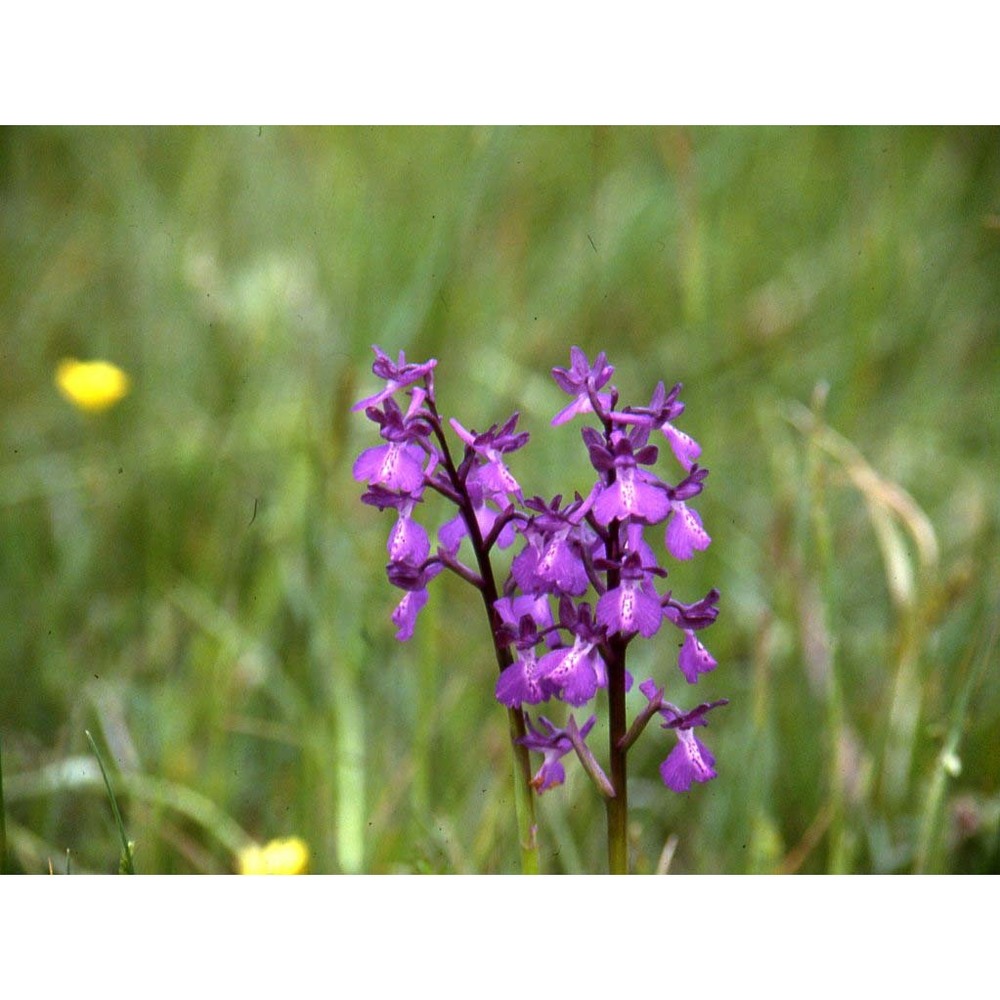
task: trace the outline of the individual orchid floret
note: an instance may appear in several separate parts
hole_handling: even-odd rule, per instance
[[[571,369],[555,367],[550,372],[561,390],[575,397],[573,401],[556,415],[551,422],[554,427],[567,422],[577,415],[594,411],[595,399],[603,413],[607,414],[613,404],[614,393],[599,393],[598,390],[606,384],[614,372],[614,368],[607,364],[605,352],[599,353],[591,367],[585,353],[579,347],[573,346],[571,350]]]
[[[502,624],[513,630],[517,628],[522,617],[528,615],[534,622],[540,635],[551,649],[560,646],[559,630],[555,627],[548,596],[544,594],[513,594],[499,598],[493,603]]]
[[[596,621],[605,627],[609,635],[618,633],[628,637],[638,632],[647,638],[655,634],[662,624],[663,612],[659,597],[651,581],[651,572],[642,565],[638,552],[630,552],[620,565],[618,586],[607,590],[599,599],[596,608]]]
[[[401,493],[387,489],[383,486],[376,484],[369,487],[361,496],[361,501],[366,504],[375,507],[381,511],[391,507],[399,511],[403,506],[415,501],[419,502],[422,490],[418,489],[412,493]]]
[[[551,697],[542,687],[535,647],[540,640],[535,622],[530,615],[524,615],[520,621],[513,642],[518,652],[517,659],[500,673],[495,688],[495,694],[498,701],[511,708],[519,707],[523,704],[536,704]]]
[[[573,646],[559,648],[544,655],[538,663],[539,674],[544,680],[545,690],[571,705],[580,706],[591,700],[599,688],[606,686],[606,674],[603,663],[594,644],[575,636]]]
[[[672,557],[682,560],[690,559],[696,551],[707,549],[712,539],[704,529],[700,515],[684,502],[702,492],[702,482],[708,474],[708,470],[695,465],[685,479],[675,487],[669,489],[671,514],[665,532],[665,544]]]
[[[639,464],[652,464],[657,458],[657,449],[653,446],[644,446],[633,452],[633,441],[624,434],[617,437],[612,452],[605,448],[592,428],[586,428],[584,436],[589,448],[591,459],[598,471],[613,479],[601,492],[594,503],[593,514],[599,524],[606,527],[614,519],[624,520],[629,519],[644,524],[655,524],[667,517],[672,507],[665,485],[653,475],[639,468]]]
[[[662,381],[658,383],[648,407],[627,407],[623,410],[611,414],[611,420],[617,423],[640,425],[659,430],[664,434],[676,458],[686,471],[690,469],[701,453],[701,446],[692,438],[672,425],[672,421],[676,420],[683,412],[685,407],[678,399],[682,386],[679,382],[667,393]]]
[[[686,471],[690,470],[700,456],[702,450],[697,441],[668,422],[664,422],[659,428],[665,436],[677,460]]]
[[[668,394],[665,389],[664,383],[659,381],[647,407],[628,406],[609,415],[612,422],[618,425],[641,426],[651,429],[660,429],[665,422],[675,420],[684,412],[685,406],[678,399],[682,387],[681,383],[675,384]]]
[[[423,447],[412,442],[423,439],[427,431],[424,425],[416,421],[405,418],[399,406],[391,398],[384,401],[382,412],[371,406],[367,412],[370,417],[381,425],[381,437],[386,439],[386,444],[365,449],[354,463],[352,473],[356,480],[367,483],[371,486],[378,485],[392,491],[411,494],[420,490],[424,481],[424,461],[427,453]]]
[[[494,424],[488,431],[478,434],[467,430],[455,419],[450,420],[451,426],[466,445],[468,450],[480,460],[471,470],[469,481],[480,483],[488,497],[505,497],[511,495],[522,500],[521,488],[501,458],[501,454],[512,452],[524,446],[530,437],[527,432],[513,433],[520,414],[515,413],[501,428]]]
[[[714,754],[694,735],[693,728],[707,725],[707,712],[729,702],[725,699],[701,704],[685,714],[675,706],[662,700],[662,696],[651,679],[640,685],[641,691],[657,709],[664,720],[661,727],[674,730],[679,742],[660,766],[661,777],[667,787],[678,793],[689,791],[692,782],[705,782],[717,776]]]
[[[584,603],[575,608],[567,597],[560,600],[560,624],[572,631],[573,646],[557,648],[544,655],[538,662],[538,671],[543,680],[543,688],[549,693],[574,706],[580,706],[593,698],[597,690],[607,686],[607,672],[597,644],[604,638],[603,629],[592,622],[589,604]]]
[[[543,763],[532,779],[531,785],[539,794],[565,782],[565,771],[560,759],[573,750],[573,742],[567,730],[556,727],[548,718],[542,716],[538,719],[545,732],[537,728],[526,718],[528,733],[518,741],[530,750],[542,753]],[[579,731],[579,739],[584,739],[595,723],[597,717],[591,716]]]
[[[430,545],[427,533],[422,525],[412,520],[412,514],[416,501],[412,498],[399,507],[399,516],[388,537],[387,547],[391,563],[402,563],[419,564],[425,561],[429,555]]]
[[[412,493],[418,490],[423,483],[424,471],[423,463],[424,452],[417,447],[403,442],[391,441],[384,445],[364,450],[354,464],[352,472],[355,479],[373,485],[381,485],[387,489],[407,493]]]
[[[393,612],[391,618],[398,629],[395,638],[400,641],[405,641],[412,637],[418,613],[426,605],[428,598],[427,583],[444,568],[440,560],[434,559],[419,564],[404,562],[390,562],[386,569],[390,583],[406,591],[406,593]]]
[[[432,369],[438,364],[436,359],[417,364],[407,364],[403,350],[399,352],[398,360],[395,364],[378,346],[372,346],[377,357],[372,366],[373,374],[386,381],[385,387],[378,392],[354,404],[351,411],[365,410],[370,407],[377,406],[397,391],[426,378],[430,385]]]
[[[666,576],[667,572],[659,567],[655,553],[644,537],[644,525],[637,522],[628,522],[623,540],[625,554],[636,553],[643,567],[658,576]]]
[[[526,507],[536,512],[520,530],[528,543],[511,564],[511,572],[518,586],[527,594],[543,593],[578,596],[586,592],[590,584],[586,564],[599,540],[581,519],[591,503],[578,498],[564,509],[560,509],[561,497],[557,495],[549,506],[540,498],[531,498],[524,503]]]

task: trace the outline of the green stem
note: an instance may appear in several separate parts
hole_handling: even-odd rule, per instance
[[[515,799],[515,809],[518,828],[522,874],[538,874],[540,870],[539,853],[535,815],[534,791],[530,784],[531,776],[528,750],[519,741],[526,733],[523,711],[511,708],[508,712],[509,728],[513,752],[512,757]]]

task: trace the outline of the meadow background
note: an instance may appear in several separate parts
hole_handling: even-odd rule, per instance
[[[719,778],[680,797],[664,790],[656,771],[673,738],[651,727],[630,756],[634,869],[678,873],[1000,871],[1000,687],[997,683],[1000,345],[1000,133],[991,129],[274,128],[6,129],[0,132],[0,729],[6,871],[117,871],[119,838],[86,730],[104,751],[140,872],[233,872],[241,845],[294,835],[309,844],[312,872],[510,872],[518,869],[504,712],[492,699],[495,668],[476,593],[455,578],[438,577],[412,642],[397,644],[388,617],[399,596],[383,577],[390,516],[360,504],[350,465],[375,432],[349,405],[374,389],[370,345],[436,359],[441,410],[480,430],[518,409],[534,440],[510,464],[528,494],[587,490],[591,479],[577,424],[548,428],[564,398],[547,374],[574,346],[608,353],[624,400],[644,404],[657,380],[685,383],[683,428],[700,441],[710,477],[697,505],[714,545],[670,574],[675,593],[691,601],[717,585],[723,612],[704,638],[720,665],[693,694],[731,699],[704,735],[717,756]],[[552,873],[604,870],[604,810],[577,767],[538,803],[544,868]],[[57,392],[53,373],[63,357],[109,359],[132,377],[130,395],[104,414],[81,413]],[[664,632],[630,663],[638,678],[654,671],[681,705],[691,701]],[[430,528],[451,514],[430,502]]]

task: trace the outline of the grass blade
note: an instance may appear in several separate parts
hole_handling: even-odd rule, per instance
[[[134,875],[135,873],[132,845],[127,836],[124,825],[114,792],[101,754],[89,730],[85,730],[85,734],[98,762],[111,804],[115,821],[121,841],[122,849],[119,865],[119,873]]]
[[[0,740],[0,874],[5,874],[8,872],[6,847],[7,840],[6,829],[6,820],[3,790],[2,744]]]

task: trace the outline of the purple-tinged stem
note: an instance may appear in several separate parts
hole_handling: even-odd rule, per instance
[[[609,870],[610,874],[628,874],[628,845],[627,746],[625,739],[627,727],[625,667],[626,643],[619,633],[609,638],[607,648],[610,655],[607,659],[609,711],[609,767],[614,796],[606,799]],[[620,556],[619,524],[613,521],[606,546],[609,561],[613,564],[608,570],[607,585],[611,590],[620,584],[620,572],[617,567]]]

